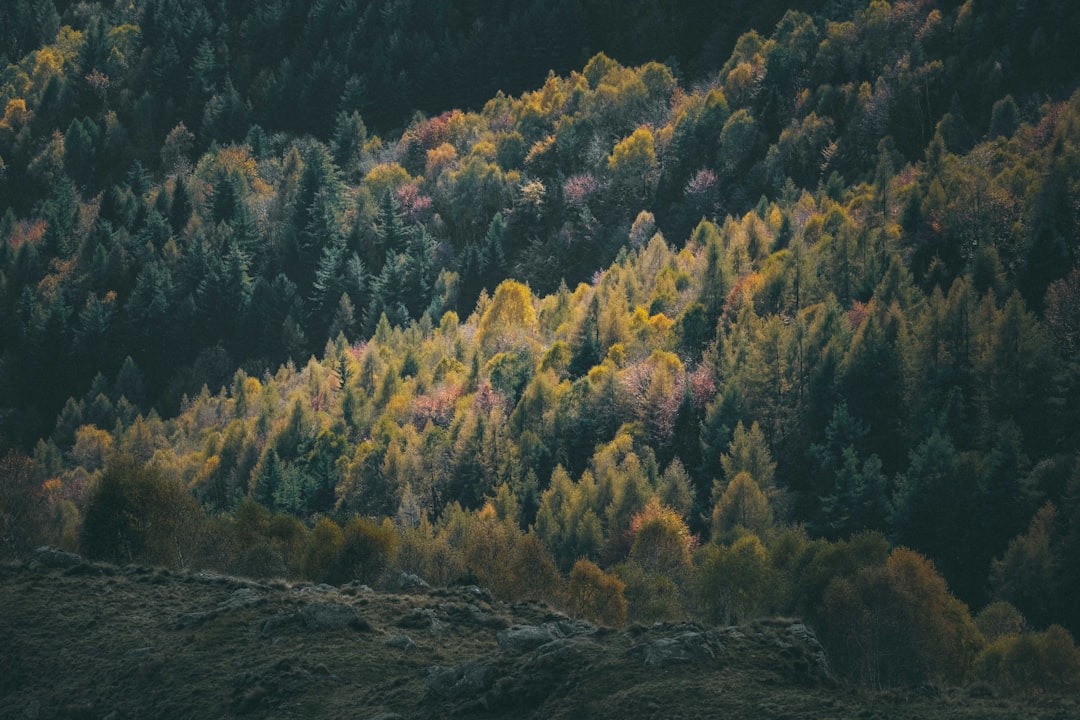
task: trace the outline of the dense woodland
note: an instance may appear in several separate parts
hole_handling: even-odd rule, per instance
[[[434,583],[479,582],[504,599],[534,596],[609,625],[689,618],[727,624],[769,614],[801,615],[816,628],[839,675],[871,685],[985,681],[1004,691],[1080,689],[1080,607],[1080,92],[1080,9],[1067,0],[845,2],[733,4],[724,18],[708,3],[554,3],[524,11],[512,4],[309,2],[19,2],[0,7],[5,67],[0,77],[0,386],[0,553],[18,559],[44,541],[99,558],[344,583],[412,571]]]

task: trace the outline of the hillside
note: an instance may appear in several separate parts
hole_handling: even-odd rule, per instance
[[[79,564],[65,569],[6,565],[0,568],[0,640],[5,648],[0,665],[0,715],[15,718],[355,717],[360,718],[667,718],[748,717],[771,718],[1075,718],[1077,701],[1051,699],[1021,704],[996,699],[985,687],[968,691],[872,692],[838,688],[812,635],[796,620],[770,620],[711,630],[692,624],[667,624],[616,631],[571,620],[540,603],[498,603],[483,589],[471,587],[374,591],[356,583],[341,587],[261,583],[207,573],[178,573],[141,567]]]
[[[17,0],[0,10],[0,210],[0,560],[25,561],[44,543],[105,563],[238,576],[388,588],[405,572],[438,586],[481,585],[496,603],[543,602],[570,618],[617,628],[746,625],[764,618],[799,617],[823,646],[839,688],[968,688],[1012,698],[1080,693],[1080,273],[1080,5],[1066,0],[840,0],[725,4],[733,17],[717,17],[716,3],[534,4],[431,3],[441,35],[422,32],[420,3]],[[550,42],[554,68],[537,77],[533,50]],[[551,34],[570,22],[563,46]]]

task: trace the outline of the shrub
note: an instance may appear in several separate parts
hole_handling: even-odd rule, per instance
[[[976,625],[986,641],[992,642],[1002,637],[1019,634],[1023,629],[1025,622],[1023,615],[1010,603],[1003,601],[999,601],[989,605],[982,610],[975,619]]]
[[[1067,630],[1057,625],[1052,625],[1045,632],[1004,635],[991,642],[980,654],[975,665],[980,678],[1007,693],[1041,692],[1066,693],[1080,690],[1080,652]]]
[[[628,604],[628,621],[646,624],[664,621],[675,621],[685,616],[680,589],[671,578],[660,572],[648,572],[634,562],[619,564],[614,570],[618,578],[625,583],[624,595]]]
[[[616,577],[606,574],[593,562],[582,559],[576,562],[569,575],[566,593],[567,606],[571,613],[597,623],[621,628],[626,623],[628,607],[624,596],[625,584]]]
[[[331,583],[342,584],[354,579],[369,585],[378,579],[393,560],[398,544],[398,537],[390,520],[386,518],[381,525],[361,517],[355,517],[344,527],[343,540],[339,554],[329,570],[328,579]]]
[[[321,582],[327,580],[332,569],[340,554],[344,539],[344,535],[340,527],[332,520],[328,518],[321,518],[317,523],[308,537],[303,556],[302,567],[303,575],[310,580]]]
[[[968,677],[981,642],[981,637],[965,605],[948,593],[945,582],[928,559],[902,546],[894,550],[883,565],[864,567],[852,576],[836,576],[827,586],[822,599],[819,631],[835,667],[844,675],[874,687],[887,687],[940,681],[959,683]]]
[[[18,559],[25,558],[36,545],[40,537],[46,509],[45,498],[40,485],[34,476],[32,461],[26,456],[10,451],[0,462],[0,558],[8,557]]]
[[[205,518],[198,504],[179,483],[168,480],[153,466],[143,466],[128,456],[115,456],[93,487],[87,504],[80,542],[83,554],[90,558],[117,563],[138,562],[148,564],[185,567],[194,553]]]
[[[767,553],[758,536],[750,534],[742,537],[731,545],[710,544],[701,553],[696,585],[696,597],[703,613],[710,622],[727,625],[748,620],[765,612],[773,603],[773,591],[777,586],[777,577],[768,560]]]

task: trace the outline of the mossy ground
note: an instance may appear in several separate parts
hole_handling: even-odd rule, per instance
[[[412,594],[371,591],[362,587],[308,588],[209,575],[82,564],[67,570],[0,566],[0,718],[107,718],[111,720],[232,717],[319,718],[503,717],[632,719],[637,718],[1080,718],[1080,705],[1074,698],[1047,698],[1021,702],[970,690],[865,692],[806,672],[805,662],[778,643],[780,623],[761,622],[744,627],[713,656],[655,667],[644,664],[641,650],[647,643],[689,631],[688,627],[662,626],[616,631],[599,630],[555,653],[514,653],[499,648],[497,633],[508,626],[559,620],[558,613],[539,603],[501,603],[474,589],[421,590]],[[439,693],[427,682],[432,666],[457,668],[479,661],[484,687]],[[315,604],[343,605],[355,610],[357,621],[342,627],[314,628],[301,622],[303,607]]]

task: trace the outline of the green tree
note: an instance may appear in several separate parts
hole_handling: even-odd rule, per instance
[[[748,472],[739,472],[726,487],[714,506],[712,514],[712,536],[715,541],[732,540],[745,531],[763,537],[773,525],[773,514],[767,497]]]
[[[990,584],[995,598],[1009,602],[1022,612],[1027,619],[1037,626],[1049,623],[1053,619],[1052,608],[1053,599],[1057,594],[1057,586],[1062,558],[1058,557],[1053,541],[1054,529],[1057,522],[1057,508],[1048,502],[1033,517],[1027,532],[1014,538],[1003,555],[992,562],[990,577]]]
[[[711,544],[705,547],[700,558],[697,576],[697,599],[705,616],[712,622],[724,625],[751,620],[766,612],[773,602],[771,595],[775,587],[775,579],[768,561],[767,550],[755,534],[746,534],[730,545]]]
[[[303,553],[302,564],[302,571],[304,576],[313,581],[322,582],[330,578],[340,555],[345,541],[343,530],[332,520],[324,517],[318,521],[308,537]]]
[[[773,487],[776,468],[776,463],[773,459],[763,432],[755,421],[748,430],[740,420],[736,427],[727,453],[719,459],[725,476],[730,482],[740,473],[747,472],[755,483],[766,492]]]
[[[141,466],[129,457],[115,456],[92,488],[86,507],[80,541],[81,550],[87,557],[117,563],[139,562],[177,567],[184,567],[191,561],[203,517],[201,508],[179,483],[166,479],[160,471],[152,467]]]
[[[37,479],[31,459],[14,451],[9,451],[0,462],[0,540],[5,558],[19,560],[25,559],[41,539],[47,507],[45,495]]]
[[[327,582],[340,585],[354,580],[367,584],[374,583],[393,561],[397,549],[398,537],[391,521],[387,518],[381,525],[361,517],[354,517],[343,528],[343,538],[338,555],[327,572]]]

